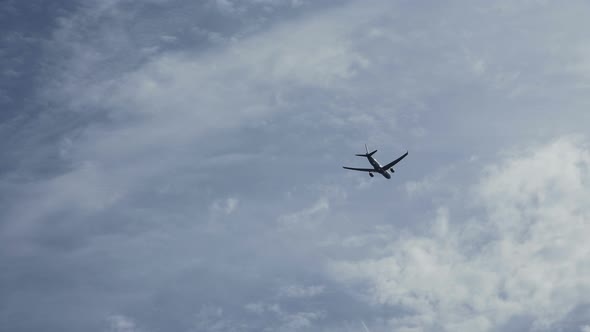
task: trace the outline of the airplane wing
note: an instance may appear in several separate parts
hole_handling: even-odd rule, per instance
[[[354,170],[356,171],[373,172],[377,172],[376,170],[372,168],[373,169],[363,168],[357,168],[345,167],[343,166],[344,169]]]
[[[399,157],[399,158],[384,166],[382,168],[386,170],[392,167],[403,159],[408,155],[408,152],[406,152],[406,153]]]

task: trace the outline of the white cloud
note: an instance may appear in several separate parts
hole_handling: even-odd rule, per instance
[[[211,210],[213,214],[220,214],[229,215],[233,213],[238,206],[239,200],[235,198],[231,197],[228,198],[220,201],[218,200],[214,202],[211,206]]]
[[[324,217],[329,210],[329,200],[323,197],[319,199],[312,205],[299,211],[282,215],[278,217],[278,222],[281,227],[287,230],[297,228],[312,229],[316,227],[318,222]]]
[[[473,222],[482,224],[474,234],[470,224],[451,223],[453,210],[441,209],[430,234],[418,235],[405,234],[397,237],[389,247],[390,254],[382,258],[362,260],[355,262],[343,261],[333,264],[335,276],[343,281],[364,280],[370,283],[370,300],[382,304],[400,305],[416,313],[390,320],[392,328],[406,328],[435,329],[438,324],[448,331],[478,330],[484,331],[499,327],[513,316],[528,315],[534,317],[534,329],[544,330],[561,319],[578,305],[584,303],[590,294],[590,273],[588,255],[590,247],[585,239],[590,230],[590,189],[587,185],[589,180],[590,150],[583,140],[576,138],[564,138],[533,150],[519,151],[488,169],[477,186],[473,187],[474,200],[479,202],[486,211],[485,217],[475,217]]]
[[[313,322],[320,319],[324,317],[324,314],[320,313],[312,312],[296,312],[298,313],[284,315],[283,318],[284,323],[277,331],[297,331],[306,329],[310,328]]]
[[[285,296],[291,298],[304,298],[313,297],[323,293],[325,288],[324,286],[310,286],[292,285],[281,287],[279,293],[281,296]]]
[[[236,327],[234,323],[231,319],[227,318],[224,312],[223,308],[214,306],[205,306],[199,310],[195,317],[195,321],[194,328],[189,331],[196,331],[194,332],[203,331],[236,331]]]
[[[245,306],[245,309],[249,312],[258,315],[270,314],[265,318],[268,322],[265,324],[267,329],[277,331],[283,331],[287,332],[294,331],[307,330],[313,326],[314,321],[320,320],[326,316],[324,312],[303,312],[299,311],[293,312],[285,311],[279,304],[250,303]],[[276,326],[272,323],[270,321],[277,319]]]
[[[108,321],[110,326],[107,332],[139,332],[140,330],[136,328],[136,323],[130,318],[123,315],[112,315],[108,317]]]
[[[221,11],[228,14],[238,14],[238,10],[234,2],[230,0],[216,0],[214,1],[220,11]]]

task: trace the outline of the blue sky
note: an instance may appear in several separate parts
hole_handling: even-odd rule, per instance
[[[448,2],[259,0],[255,1],[111,0],[101,2],[67,1],[51,4],[41,1],[5,1],[0,4],[0,106],[0,330],[13,331],[374,331],[590,331],[590,243],[590,146],[587,134],[590,79],[588,4],[582,1],[558,2],[544,1]],[[380,151],[375,155],[383,164],[410,150],[391,180],[343,170],[342,165],[365,167],[367,163],[353,154],[363,152],[365,143]]]

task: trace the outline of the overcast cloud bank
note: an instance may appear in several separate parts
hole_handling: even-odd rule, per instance
[[[62,6],[7,2],[0,7],[0,14],[9,24],[2,36],[0,99],[5,110],[0,127],[0,268],[0,330],[15,331],[365,331],[584,331],[590,328],[590,263],[586,238],[590,228],[590,144],[587,136],[589,75],[587,38],[589,6],[583,2],[502,1],[487,5],[455,0],[446,4],[378,1],[341,3],[297,1],[210,1],[156,0],[139,3],[115,0],[92,4],[74,1]],[[410,153],[389,182],[340,169],[341,165],[364,165],[351,154],[362,152],[364,142],[379,150],[376,158],[385,163],[409,149]],[[50,13],[51,21],[36,20],[40,13]],[[13,48],[37,52],[13,54]],[[30,18],[39,25],[21,23]]]

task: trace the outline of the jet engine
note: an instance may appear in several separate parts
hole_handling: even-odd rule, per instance
[[[371,173],[369,173],[369,176],[371,177],[375,176]]]
[[[392,168],[390,169],[391,173],[394,173],[396,171]]]

